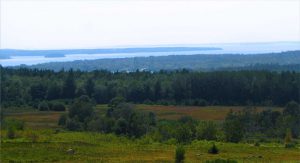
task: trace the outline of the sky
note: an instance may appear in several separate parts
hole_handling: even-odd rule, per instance
[[[27,49],[53,49],[86,48],[156,45],[226,43],[255,42],[300,41],[300,0],[182,0],[70,0],[1,0],[0,35],[0,48]]]

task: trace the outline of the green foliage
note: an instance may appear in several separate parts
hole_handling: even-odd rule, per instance
[[[87,119],[85,118],[90,118],[93,114],[94,113],[93,106],[89,97],[85,95],[84,95],[80,97],[75,99],[73,103],[74,104],[71,104],[69,111],[69,117],[72,118],[77,117],[79,121],[79,122],[83,122]]]
[[[152,128],[156,125],[156,121],[154,113],[150,113],[138,111],[135,110],[133,105],[128,104],[124,103],[122,103],[114,107],[110,108],[107,112],[106,116],[115,120],[114,132],[119,135],[126,135],[136,137],[140,137],[148,132],[152,130]]]
[[[39,103],[38,108],[40,111],[49,111],[49,106],[47,102],[43,101]]]
[[[65,126],[67,121],[67,115],[65,114],[61,115],[59,118],[58,125],[63,126]]]
[[[286,115],[291,115],[298,116],[300,113],[300,107],[298,103],[294,101],[292,101],[288,103],[283,111],[283,114]]]
[[[235,113],[230,112],[227,116],[223,124],[223,128],[225,136],[227,141],[231,142],[235,142],[236,143],[242,140],[242,139],[244,135],[244,127],[239,118],[239,116],[234,114]]]
[[[61,116],[58,123],[65,126],[68,130],[74,131],[79,130],[85,130],[97,132],[108,133],[114,133],[118,135],[125,135],[131,137],[140,137],[144,135],[152,130],[156,124],[156,119],[154,114],[150,112],[144,112],[135,110],[133,105],[125,103],[119,103],[120,99],[112,100],[112,107],[108,109],[106,114],[101,116],[94,114],[95,112],[93,108],[92,103],[88,96],[84,95],[74,100],[73,104],[71,104],[69,111],[68,116]]]
[[[286,135],[284,140],[285,144],[288,144],[292,142],[292,134],[290,129],[287,129]]]
[[[285,148],[295,148],[296,147],[295,143],[287,143],[286,145],[285,143]]]
[[[259,142],[255,142],[254,146],[259,147],[260,145],[260,143]]]
[[[89,162],[99,162],[99,160],[103,162],[119,162],[125,160],[128,162],[152,162],[175,162],[175,154],[176,146],[157,142],[151,142],[147,143],[146,140],[128,138],[126,137],[120,137],[113,134],[106,134],[87,132],[76,132],[66,131],[55,134],[54,135],[53,130],[45,129],[31,131],[38,135],[37,143],[32,143],[31,139],[27,136],[28,130],[22,131],[18,131],[18,139],[8,140],[5,135],[1,139],[2,141],[0,150],[2,162],[7,162],[10,160],[16,162],[47,162],[51,161],[60,162],[82,162],[82,160]],[[222,152],[224,149],[224,154],[216,155],[207,154],[207,149],[211,146],[210,142],[204,141],[196,141],[192,144],[186,145],[184,147],[186,151],[185,158],[185,162],[200,162],[206,160],[213,160],[221,157],[225,160],[230,159],[234,159],[240,162],[297,162],[299,157],[299,150],[297,144],[297,148],[285,149],[278,143],[265,143],[265,147],[254,148],[245,143],[236,144],[223,142],[216,143],[217,147],[222,146]],[[71,148],[75,150],[75,155],[67,155],[65,151]]]
[[[196,128],[196,135],[198,139],[212,140],[216,140],[217,138],[217,133],[218,131],[217,126],[214,122],[210,121],[206,122],[205,120],[203,123],[203,121],[199,123]]]
[[[70,130],[71,131],[77,131],[82,130],[82,123],[80,122],[79,121],[77,117],[76,117],[72,119],[67,119],[66,124],[66,129]]]
[[[50,110],[57,111],[65,111],[66,109],[64,104],[59,102],[55,102],[51,104],[53,105],[50,107]]]
[[[185,116],[181,118],[177,121],[179,122],[176,127],[175,132],[175,137],[179,143],[188,143],[195,139],[196,135],[196,123],[192,118],[188,116]]]
[[[188,143],[196,139],[217,140],[223,140],[233,142],[239,142],[255,136],[277,138],[284,139],[287,127],[291,129],[292,138],[298,138],[300,134],[300,110],[299,105],[300,73],[292,72],[242,71],[227,72],[223,71],[209,72],[199,72],[184,70],[152,72],[112,72],[97,70],[92,72],[74,71],[61,71],[57,72],[46,70],[33,70],[24,68],[14,69],[1,67],[1,99],[3,108],[22,107],[33,107],[42,110],[65,110],[63,104],[54,102],[63,100],[69,109],[69,113],[63,121],[73,130],[87,130],[108,133],[118,133],[132,137],[140,137],[155,130],[155,138],[163,142],[173,139],[180,143]],[[255,105],[267,105],[282,106],[287,104],[283,112],[278,111],[266,110],[259,113],[251,108],[244,112],[229,115],[221,125],[223,130],[219,130],[218,126],[211,122],[198,124],[186,117],[178,121],[168,122],[157,122],[154,114],[142,112],[135,110],[133,105],[125,104],[125,101],[135,103],[146,102],[150,104],[179,105],[244,105],[248,104]],[[93,108],[94,102],[101,103],[109,103],[110,108],[106,111],[106,115],[97,115]]]
[[[123,118],[119,118],[116,122],[116,125],[114,129],[116,134],[119,135],[126,135],[128,132],[129,125],[127,121]]]
[[[2,105],[9,106],[20,106],[34,101],[38,101],[60,99],[72,99],[80,96],[86,94],[98,103],[108,103],[115,97],[120,96],[124,97],[125,101],[139,103],[147,102],[153,104],[157,104],[172,105],[176,104],[181,105],[196,105],[200,106],[211,105],[243,105],[247,104],[260,105],[269,105],[282,106],[290,101],[294,100],[299,103],[298,95],[300,82],[299,73],[287,72],[247,71],[240,71],[226,72],[222,71],[210,72],[196,72],[184,70],[152,72],[133,72],[129,73],[123,72],[112,73],[112,72],[98,70],[92,72],[72,71],[74,70],[55,72],[47,70],[13,69],[1,67],[3,79],[1,89],[3,92],[1,96],[3,103]]]
[[[95,88],[95,84],[92,78],[88,78],[84,85],[85,89],[86,92],[89,97],[91,98],[94,93]]]
[[[62,89],[63,97],[64,98],[74,98],[75,96],[76,85],[74,75],[74,73],[72,69],[67,73],[66,79],[65,77]]]
[[[2,127],[1,125],[2,129],[6,129],[19,130],[23,130],[25,126],[25,123],[23,121],[15,119],[7,118],[6,120],[5,118]]]
[[[10,128],[8,128],[6,135],[8,139],[14,139],[16,137],[15,130],[15,128],[14,130],[11,126]]]
[[[292,101],[288,103],[283,111],[282,123],[283,124],[282,128],[283,132],[282,130],[283,134],[285,130],[283,129],[290,128],[292,136],[296,138],[300,136],[300,106],[297,102],[293,101]]]
[[[121,96],[116,96],[118,97],[115,97],[112,99],[110,101],[108,105],[108,106],[114,108],[112,107],[117,107],[119,104],[127,102],[126,101],[126,99],[125,98]]]
[[[47,100],[52,100],[61,98],[62,90],[62,89],[61,85],[56,84],[58,83],[52,82],[51,83],[48,87],[48,89],[46,97]]]
[[[183,146],[177,146],[175,153],[175,163],[183,163],[185,158],[185,150]]]
[[[215,144],[213,144],[212,147],[209,148],[208,153],[213,154],[218,154],[219,153],[219,149],[217,148]]]
[[[44,99],[46,95],[47,91],[47,87],[43,84],[45,83],[37,83],[39,84],[32,85],[30,88],[30,93],[31,97],[33,100],[38,99]]]

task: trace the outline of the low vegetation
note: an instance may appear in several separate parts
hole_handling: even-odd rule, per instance
[[[0,104],[4,108],[1,112],[1,161],[28,161],[49,162],[53,161],[78,162],[84,161],[99,162],[232,162],[269,162],[294,161],[299,160],[300,114],[299,97],[298,91],[299,74],[287,72],[283,73],[257,72],[225,72],[203,73],[183,71],[154,73],[142,72],[129,73],[87,72],[74,71],[60,72],[21,69],[17,70],[9,69],[4,69],[1,88],[7,94],[3,95],[5,102]],[[45,85],[49,78],[58,82],[53,85]],[[213,94],[201,95],[207,90],[219,90]],[[236,105],[245,104],[249,106],[216,106],[215,104]],[[266,81],[274,81],[266,90]],[[223,84],[222,90],[213,88],[219,84]],[[96,86],[104,87],[98,93]],[[233,87],[231,82],[241,82]],[[254,106],[259,104],[267,105],[262,107]],[[107,101],[107,105],[98,105]],[[124,77],[130,79],[123,82]],[[213,83],[212,79],[216,79],[217,83]],[[240,77],[245,79],[242,83]],[[203,87],[203,82],[208,84]],[[202,96],[208,97],[203,100]]]

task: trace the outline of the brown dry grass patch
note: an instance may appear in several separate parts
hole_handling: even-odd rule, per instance
[[[58,127],[57,123],[59,118],[64,112],[55,112],[49,111],[51,112],[32,112],[20,113],[16,113],[10,114],[5,117],[10,118],[12,118],[24,121],[27,128],[37,129],[44,128],[53,128]]]
[[[237,112],[241,111],[247,107],[239,106],[202,106],[204,107],[196,106],[173,106],[151,105],[137,105],[137,108],[142,110],[151,111],[155,113],[158,117],[160,119],[167,119],[174,120],[178,119],[183,116],[190,116],[198,120],[212,120],[217,121],[224,120],[227,114],[232,110],[233,112]],[[280,111],[283,108],[258,107],[253,107],[255,108],[250,108],[257,112],[260,112],[267,109],[271,109]]]

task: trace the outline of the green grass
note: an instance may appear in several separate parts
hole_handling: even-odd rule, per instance
[[[49,162],[55,161],[70,162],[88,162],[146,162],[174,162],[174,154],[176,146],[162,143],[153,142],[146,138],[138,139],[133,140],[125,137],[119,137],[109,134],[105,134],[82,132],[62,132],[56,133],[51,130],[26,130],[17,132],[17,138],[12,140],[5,138],[6,131],[2,131],[1,146],[1,158],[2,162],[17,161],[26,161]],[[216,155],[208,154],[207,151],[213,142],[205,141],[193,141],[190,145],[186,145],[186,162],[200,162],[217,158],[230,159],[234,159],[240,162],[295,162],[300,159],[299,147],[294,149],[285,149],[282,144],[274,144],[269,143],[263,144],[259,147],[256,147],[251,144],[238,143],[240,144],[216,142],[217,147],[220,149],[220,153]],[[32,142],[29,135],[34,133],[38,135],[37,142]],[[75,150],[75,155],[69,155],[66,151],[71,148]]]
[[[20,120],[25,122],[25,126],[26,128],[37,129],[52,128],[56,128],[58,127],[57,123],[60,116],[61,115],[65,113],[66,112],[42,111],[36,111],[32,112],[27,112],[15,113],[11,113],[7,115],[4,116],[7,118],[12,118]]]
[[[33,112],[26,112],[12,113],[6,116],[10,118],[15,118],[25,121],[25,130],[16,132],[17,139],[7,139],[5,130],[1,130],[1,162],[17,161],[50,162],[131,162],[174,162],[174,158],[176,145],[164,143],[154,142],[148,137],[134,140],[124,137],[119,137],[110,134],[106,134],[83,132],[76,132],[62,131],[57,133],[55,130],[59,129],[57,122],[59,116],[65,112],[43,112],[35,111]],[[252,144],[242,143],[236,144],[232,143],[216,142],[215,143],[220,151],[217,155],[208,154],[208,150],[211,146],[213,142],[205,141],[193,141],[190,145],[186,145],[186,163],[201,162],[219,158],[236,160],[240,162],[297,162],[300,158],[300,148],[299,144],[294,149],[286,149],[282,143],[261,143],[258,148]],[[207,120],[222,120],[230,109],[238,111],[244,107],[225,107],[221,106],[207,107],[162,106],[154,105],[137,105],[138,109],[153,111],[158,114],[158,119],[175,119],[183,115],[190,115],[196,119]],[[97,113],[104,114],[108,105],[96,105]],[[71,148],[75,150],[75,155],[69,155],[66,151]],[[31,135],[38,135],[34,143]],[[265,109],[261,107],[256,109],[259,111]]]

